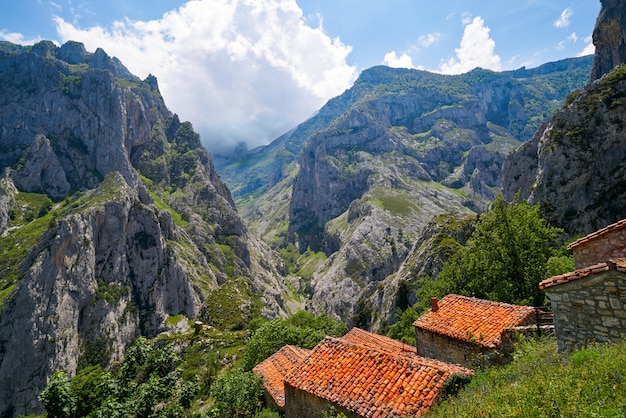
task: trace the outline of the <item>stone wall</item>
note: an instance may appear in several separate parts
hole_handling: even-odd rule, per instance
[[[550,298],[554,315],[558,350],[562,352],[574,350],[595,341],[599,342],[618,341],[626,337],[626,274],[612,270],[606,273],[593,275],[546,289],[546,294]]]
[[[418,355],[456,364],[459,364],[469,368],[475,368],[480,366],[485,367],[504,364],[511,362],[514,349],[514,341],[517,334],[510,332],[503,332],[500,346],[497,348],[490,348],[477,344],[460,340],[419,328],[416,328],[416,347]],[[531,315],[519,325],[524,326],[536,325],[534,315]]]
[[[327,400],[318,397],[306,392],[293,387],[285,382],[285,418],[313,418],[322,417],[332,406],[337,414],[342,413],[348,418],[358,418],[358,415],[334,404]]]
[[[620,228],[615,230],[607,232],[604,234],[586,242],[571,247],[575,262],[576,269],[584,268],[616,258],[626,257],[626,228]]]

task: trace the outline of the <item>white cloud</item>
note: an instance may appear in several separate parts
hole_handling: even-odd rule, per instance
[[[577,56],[583,56],[590,55],[595,53],[595,46],[592,41],[592,36],[585,37],[585,41],[586,45],[584,49],[577,54]]]
[[[496,71],[500,71],[502,66],[500,57],[495,52],[495,41],[489,36],[490,28],[484,25],[484,21],[481,17],[477,16],[470,23],[466,25],[459,47],[455,48],[456,56],[440,63],[440,72],[448,74],[458,74],[466,72],[478,67],[489,69]]]
[[[430,46],[439,41],[442,35],[438,32],[434,33],[422,35],[418,38],[418,44],[423,47],[426,48],[430,47]]]
[[[413,65],[412,59],[407,53],[403,53],[398,57],[395,51],[392,51],[387,53],[384,57],[383,64],[395,68],[407,68],[411,69],[415,68],[414,63]]]
[[[552,25],[556,28],[565,28],[569,26],[571,22],[570,21],[571,18],[573,14],[573,10],[569,7],[565,9],[564,9],[560,16]]]
[[[10,42],[15,44],[28,45],[32,45],[44,39],[39,37],[35,39],[26,39],[22,33],[12,32],[7,32],[3,30],[0,30],[0,40]]]
[[[57,30],[63,41],[72,40],[83,42],[90,52],[101,46],[109,55],[118,57],[132,72],[142,78],[151,73],[157,76],[160,89],[169,108],[180,115],[182,119],[191,121],[210,151],[244,140],[252,147],[267,143],[305,119],[332,97],[341,93],[352,84],[358,74],[356,68],[345,63],[351,47],[325,34],[323,28],[307,26],[295,0],[190,0],[180,8],[164,14],[161,19],[148,21],[117,21],[110,27],[94,27],[83,29],[56,17]]]

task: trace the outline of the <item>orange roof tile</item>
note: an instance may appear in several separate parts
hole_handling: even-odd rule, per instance
[[[406,344],[400,341],[384,336],[370,332],[354,327],[345,335],[341,339],[348,342],[364,345],[372,348],[384,350],[396,354],[416,354],[416,349],[414,346]]]
[[[570,250],[578,246],[593,240],[607,233],[626,227],[626,218],[615,223],[609,225],[604,228],[600,229],[589,234],[581,238],[570,244],[567,248]]]
[[[619,258],[580,269],[560,275],[548,278],[539,283],[539,287],[543,290],[558,285],[571,282],[592,275],[608,271],[612,269],[621,272],[626,273],[626,258]]]
[[[284,382],[285,376],[301,363],[312,351],[295,346],[287,345],[253,368],[254,373],[263,380],[263,385],[279,407],[283,408],[285,404],[285,399]]]
[[[502,333],[506,329],[513,328],[521,324],[527,317],[535,312],[535,308],[528,306],[520,306],[451,294],[445,297],[438,302],[439,309],[434,313],[431,309],[413,323],[415,327],[441,334],[464,341],[474,343],[491,348],[500,346]]]
[[[392,351],[372,348],[368,345],[355,343],[349,340],[364,338],[363,334],[357,335],[353,334],[346,339],[327,337],[314,348],[312,354],[286,377],[285,384],[327,400],[364,417],[387,416],[418,416],[430,408],[438,395],[448,377],[453,373],[473,374],[471,370],[455,365],[423,358],[412,353],[398,354],[397,349],[392,347]],[[383,340],[383,347],[390,347]],[[378,338],[373,336],[371,341]]]

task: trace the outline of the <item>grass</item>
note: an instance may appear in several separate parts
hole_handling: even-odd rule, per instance
[[[538,340],[528,340],[520,342],[513,364],[479,371],[468,385],[460,391],[457,397],[450,398],[430,410],[428,416],[437,417],[592,417],[626,417],[626,343],[599,345],[594,345],[568,355],[557,354],[555,340],[546,338]]]

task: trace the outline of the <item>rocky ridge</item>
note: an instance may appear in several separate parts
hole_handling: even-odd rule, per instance
[[[530,141],[508,156],[503,168],[503,190],[507,199],[511,199],[518,192],[532,203],[540,203],[548,219],[555,225],[562,227],[571,235],[583,235],[626,217],[626,188],[623,161],[626,155],[626,145],[624,141],[624,123],[626,119],[626,70],[623,64],[626,60],[625,50],[626,28],[626,4],[617,0],[603,0],[593,35],[596,52],[591,76],[592,82],[569,96],[564,106],[546,122]]]
[[[446,76],[417,71],[377,67],[364,71],[352,88],[333,100],[314,117],[264,149],[254,150],[256,160],[250,154],[240,162],[252,179],[263,172],[264,151],[284,156],[281,174],[272,188],[259,198],[248,194],[247,202],[257,199],[254,205],[243,204],[242,214],[254,231],[277,248],[293,242],[305,256],[302,260],[308,267],[298,272],[310,295],[307,305],[314,312],[330,314],[352,325],[379,327],[395,320],[391,308],[380,314],[378,307],[391,306],[398,289],[392,277],[400,268],[422,230],[435,215],[449,211],[464,214],[482,210],[501,188],[501,167],[505,155],[518,146],[573,88],[586,82],[591,64],[591,56],[544,65],[537,69],[521,69],[505,74],[478,69],[460,76]],[[298,165],[289,161],[287,152],[300,152]],[[307,255],[315,254],[316,267],[311,270]],[[546,101],[535,101],[537,92],[551,97]],[[305,134],[313,122],[318,129]]]
[[[237,213],[230,192],[220,180],[210,158],[189,122],[182,122],[166,108],[154,77],[141,81],[101,49],[89,54],[80,43],[70,42],[60,47],[46,41],[27,47],[0,42],[0,111],[3,120],[0,135],[0,338],[0,416],[43,412],[37,396],[55,370],[66,369],[70,374],[89,364],[109,365],[121,359],[126,346],[141,334],[149,337],[187,324],[185,319],[199,319],[225,327],[241,327],[254,315],[262,314],[270,318],[286,314],[283,296],[288,292],[280,271],[281,263],[269,247],[250,234]]]

